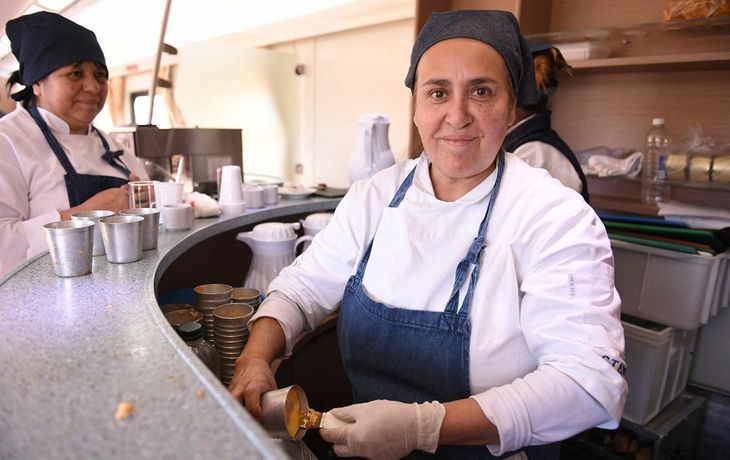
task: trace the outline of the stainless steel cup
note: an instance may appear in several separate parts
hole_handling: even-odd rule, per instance
[[[261,422],[263,427],[275,438],[287,440],[298,440],[302,439],[307,430],[300,427],[301,412],[305,412],[309,410],[308,402],[303,389],[297,385],[291,386],[267,392],[261,395]]]
[[[142,259],[143,226],[144,218],[140,216],[133,216],[118,216],[108,217],[100,219],[101,231],[106,251],[107,260],[112,263],[127,263],[136,261]]]
[[[98,222],[101,218],[113,216],[115,214],[113,211],[105,210],[94,210],[90,211],[86,211],[74,213],[72,216],[72,220],[85,220],[95,222],[94,231],[93,254],[95,256],[100,255],[104,255],[105,251],[103,241],[101,234],[101,228]]]
[[[92,272],[92,259],[95,222],[71,220],[51,223],[44,225],[46,238],[56,275],[62,277],[71,277],[84,275]]]
[[[134,208],[120,211],[120,215],[136,215],[144,218],[143,229],[143,237],[142,250],[148,250],[157,248],[160,217],[160,210],[152,208]]]

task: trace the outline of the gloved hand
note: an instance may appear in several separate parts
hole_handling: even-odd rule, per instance
[[[324,415],[320,431],[321,437],[325,440],[334,444],[334,452],[341,457],[349,457],[354,456],[377,459],[399,459],[417,449],[432,453],[437,450],[441,427],[445,414],[445,407],[437,401],[419,404],[415,403],[409,404],[386,400],[376,400],[371,402],[333,409]]]

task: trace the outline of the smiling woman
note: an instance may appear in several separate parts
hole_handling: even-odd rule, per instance
[[[41,12],[15,18],[7,23],[6,28],[13,52],[21,66],[8,80],[9,91],[17,84],[24,87],[10,96],[20,103],[14,111],[0,120],[0,276],[24,260],[46,249],[46,242],[42,227],[47,223],[70,219],[75,212],[94,210],[120,211],[128,206],[127,182],[146,176],[144,168],[131,152],[126,152],[100,131],[92,126],[92,122],[104,106],[108,90],[108,74],[105,58],[93,32],[55,13]]]
[[[87,132],[91,123],[104,106],[108,91],[108,72],[103,65],[92,61],[84,61],[67,65],[52,72],[38,82],[33,84],[33,92],[36,99],[36,105],[58,116],[69,125],[70,132],[74,134],[83,134]]]

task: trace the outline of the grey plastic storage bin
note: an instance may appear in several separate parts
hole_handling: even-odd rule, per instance
[[[694,255],[615,240],[611,240],[615,261],[615,283],[622,302],[622,313],[685,330],[697,329],[702,325],[723,306],[727,306],[730,296],[728,257],[726,253],[714,256],[706,254]]]
[[[623,418],[638,424],[645,424],[676,398],[686,387],[696,335],[696,331],[684,331],[640,319],[623,316],[622,321],[625,334],[625,353],[627,365],[626,377],[628,382],[629,392],[624,409]]]

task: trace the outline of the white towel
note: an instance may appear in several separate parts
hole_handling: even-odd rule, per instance
[[[611,156],[601,155],[593,155],[588,158],[587,164],[583,168],[586,175],[596,175],[600,177],[617,176],[636,177],[641,171],[642,160],[643,156],[643,152],[636,152],[624,158],[616,158]]]
[[[195,218],[214,217],[218,217],[220,213],[220,209],[217,201],[208,195],[200,192],[192,192],[187,196],[186,200],[194,209]]]

